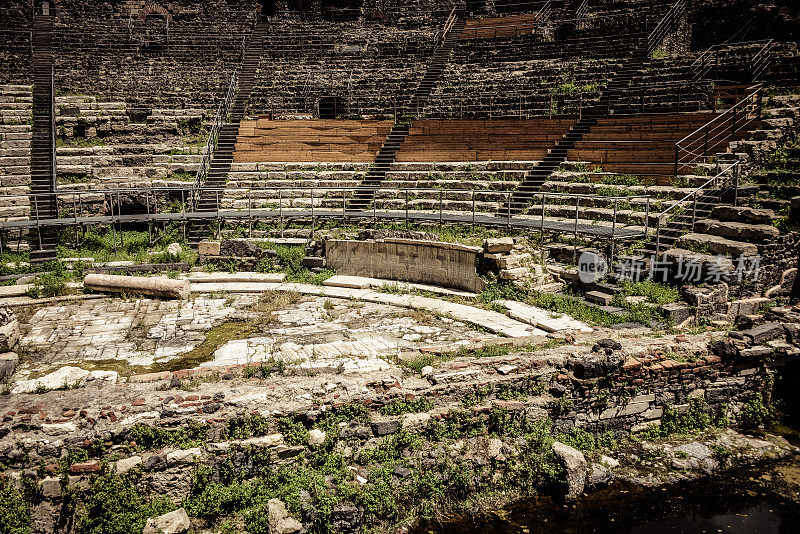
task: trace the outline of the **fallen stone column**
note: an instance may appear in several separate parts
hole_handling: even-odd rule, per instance
[[[182,299],[187,299],[190,293],[190,280],[176,280],[158,277],[141,277],[98,274],[87,274],[84,279],[84,288],[103,292],[139,294],[161,298]]]

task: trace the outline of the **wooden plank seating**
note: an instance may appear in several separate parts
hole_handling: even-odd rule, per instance
[[[463,31],[460,37],[461,40],[507,37],[512,36],[527,35],[534,34],[537,26],[536,19],[537,15],[533,13],[513,15],[499,17],[492,17],[473,19],[467,20]]]
[[[241,122],[234,155],[234,163],[267,162],[371,162],[391,129],[392,123],[388,121],[350,120],[271,120],[264,118]]]
[[[577,120],[573,117],[543,117],[530,119],[439,120],[419,120],[415,121],[406,140],[397,155],[397,162],[430,162],[534,160],[541,160],[561,137]]]
[[[568,160],[590,162],[589,168],[601,168],[605,171],[650,177],[660,184],[669,184],[675,169],[675,143],[704,125],[718,115],[714,113],[683,113],[681,114],[655,114],[612,116],[600,118],[590,132],[567,153]],[[741,139],[746,136],[746,132],[738,132],[731,140]],[[680,172],[691,172],[691,169],[679,169]]]

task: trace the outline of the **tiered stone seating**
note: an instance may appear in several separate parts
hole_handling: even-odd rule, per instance
[[[391,129],[392,123],[388,121],[328,120],[298,120],[274,121],[267,119],[260,119],[253,121],[243,121],[240,126],[233,162],[371,162]]]
[[[30,123],[32,103],[31,86],[7,85],[0,87],[0,195],[16,195],[28,193],[30,183],[31,127]],[[27,218],[30,210],[30,204],[27,198],[23,197],[0,198],[0,219],[9,220]]]
[[[401,162],[504,161],[530,161],[542,159],[553,145],[577,120],[573,117],[564,117],[552,118],[543,117],[529,120],[501,119],[497,120],[419,120],[414,122],[409,134],[397,155],[396,161]]]
[[[379,119],[392,117],[396,109],[409,99],[433,51],[437,25],[423,25],[412,30],[375,24],[335,23],[304,23],[293,20],[275,22],[270,28],[270,33],[264,45],[261,65],[251,97],[249,109],[253,113],[271,113],[275,119],[285,115],[302,114],[318,115],[317,103],[321,97],[340,97],[342,104],[336,111],[339,118],[370,118]]]

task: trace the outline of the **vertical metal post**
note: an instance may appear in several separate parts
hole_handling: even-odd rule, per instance
[[[573,245],[574,259],[577,264],[577,252],[578,230],[578,220],[579,216],[580,196],[577,196],[576,199],[575,222],[574,225],[574,241]]]
[[[472,190],[471,194],[472,208],[472,219],[471,223],[473,230],[475,226],[476,212],[476,205],[475,190]]]
[[[649,233],[649,227],[650,207],[650,203],[651,197],[647,197],[646,205],[645,226],[645,237],[647,237]]]
[[[656,256],[657,258],[660,252],[660,247],[661,231],[662,219],[660,215],[657,220],[657,224],[656,245]]]
[[[314,239],[315,227],[314,201],[315,196],[314,193],[314,187],[311,187],[311,239]]]
[[[693,203],[692,224],[692,231],[694,231],[696,218],[697,206],[697,193],[696,190],[693,196]]]
[[[408,193],[408,189],[404,189],[404,202],[405,222],[405,226],[407,230],[409,226],[409,214]]]

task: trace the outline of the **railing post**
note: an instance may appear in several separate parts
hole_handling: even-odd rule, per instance
[[[735,208],[738,204],[738,193],[740,177],[740,172],[741,168],[739,162],[736,162],[734,169],[734,196],[733,205]]]
[[[546,197],[546,193],[542,192],[541,217],[541,225],[540,229],[541,237],[541,246],[544,242],[545,222],[545,211]]]
[[[476,211],[476,205],[475,190],[471,190],[472,210],[472,219],[471,224],[473,228],[475,227]]]
[[[694,231],[696,219],[697,205],[697,192],[696,190],[693,196],[693,205],[692,222],[691,229],[692,227],[692,232]]]
[[[578,231],[579,209],[581,196],[576,196],[575,222],[574,225],[574,240],[573,245],[574,259],[577,264],[577,251]]]
[[[660,215],[657,220],[656,246],[656,258],[657,258],[660,252],[661,227],[661,222],[662,220]]]

